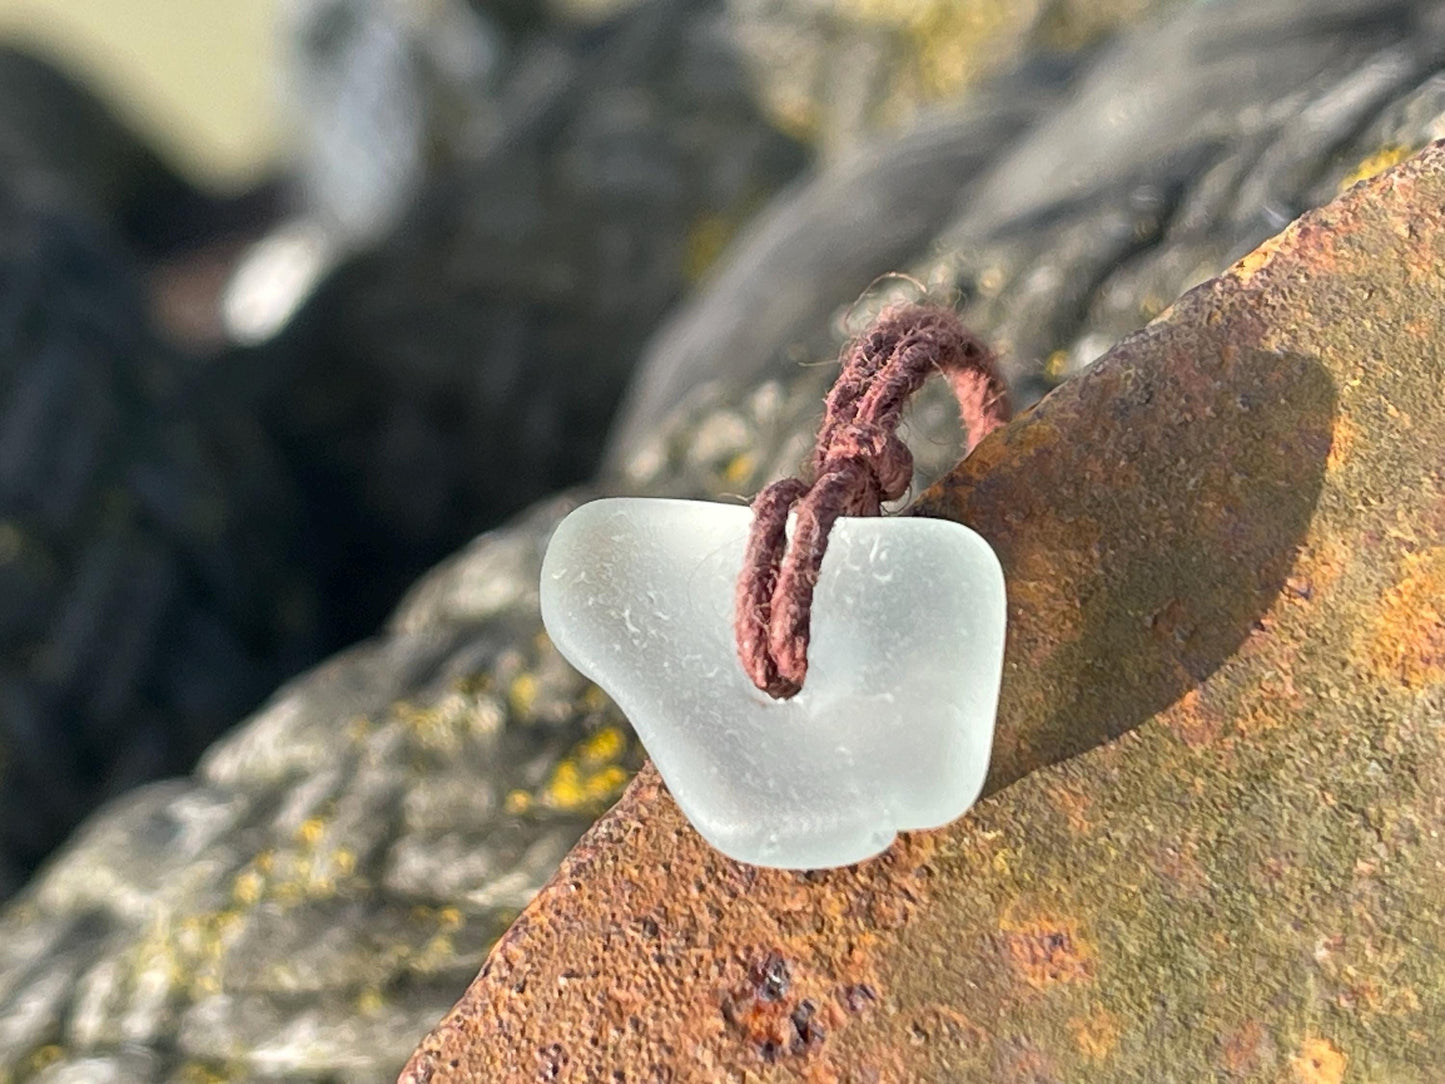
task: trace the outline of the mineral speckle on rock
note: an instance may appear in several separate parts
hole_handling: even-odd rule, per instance
[[[462,115],[438,134],[434,160],[406,201],[398,228],[339,267],[277,338],[235,360],[235,369],[273,375],[252,392],[281,452],[294,466],[313,521],[311,540],[321,562],[347,577],[359,624],[369,631],[414,578],[465,541],[544,495],[588,478],[596,465],[612,413],[644,342],[666,310],[704,273],[733,231],[806,163],[807,150],[772,126],[754,102],[736,47],[713,4],[692,0],[638,6],[591,27],[563,21],[520,33],[497,62],[486,93],[458,103]],[[372,80],[354,71],[336,106],[366,110]],[[379,0],[360,9],[367,18],[398,20],[397,5]]]
[[[1178,5],[1101,51],[1000,77],[1019,93],[978,92],[906,132],[875,164],[842,153],[758,215],[689,297],[674,270],[637,283],[666,326],[647,350],[606,470],[592,487],[548,500],[470,545],[420,581],[379,634],[281,688],[257,714],[210,750],[194,776],[128,793],[95,817],[0,914],[0,1076],[12,1079],[248,1079],[373,1081],[388,1078],[470,982],[487,950],[642,762],[624,719],[542,639],[534,585],[548,532],[573,501],[604,491],[740,498],[799,464],[815,423],[845,319],[862,320],[900,284],[885,282],[846,313],[874,275],[904,269],[960,303],[977,331],[1008,346],[1016,385],[1028,397],[1059,381],[1305,209],[1435,135],[1441,21],[1428,3],[1341,1],[1308,5],[1281,2]],[[553,350],[590,359],[596,327],[624,327],[635,347],[648,333],[618,305],[618,272],[651,241],[576,249],[507,236],[501,205],[536,214],[535,177],[552,177],[558,196],[634,190],[630,221],[687,205],[668,202],[679,155],[704,174],[723,165],[668,126],[650,127],[648,93],[620,84],[589,106],[589,124],[568,130],[561,102],[577,76],[541,57],[536,95],[516,99],[554,143],[576,147],[581,172],[538,173],[523,142],[515,185],[500,184],[466,244],[516,257],[477,265],[470,289],[502,289],[512,263],[527,274],[529,306],[456,321],[449,334],[490,343],[481,365],[502,376]],[[450,454],[428,422],[427,404],[447,402],[456,377],[430,372],[420,345],[409,379],[380,377],[363,396],[394,405],[399,421],[385,456],[361,439],[337,444],[317,469],[372,496],[378,522],[460,515],[435,493],[453,491],[454,475],[411,493],[408,482]],[[398,240],[395,276],[356,270],[357,323],[342,332],[335,363],[400,351],[403,308],[424,312],[430,248]],[[1090,975],[1092,934],[1024,914],[998,943],[1004,963],[1044,982]],[[921,489],[956,461],[960,439],[945,393],[915,404],[909,433]],[[760,1035],[818,1049],[832,1012],[794,967],[784,1016],[758,1016]],[[1173,130],[1139,127],[1109,108],[1127,90],[1146,99],[1182,81],[1193,90],[1174,96]],[[520,504],[559,479],[498,479],[494,459],[458,459]],[[859,973],[839,993],[840,1010],[867,1015],[881,997],[875,976]],[[634,179],[608,148],[655,145],[661,165]],[[860,209],[910,207],[914,191],[924,208],[904,229],[889,233]],[[1103,142],[1111,140],[1077,188],[1066,148]],[[910,1019],[931,1036],[967,1026],[924,1005]],[[1378,666],[1414,666],[1401,634],[1381,642]],[[1082,1014],[1078,1031],[1106,1045],[1111,1018]],[[1214,46],[1202,55],[1179,48],[1183,19]],[[732,1020],[761,1004],[741,975]],[[280,413],[281,431],[303,434],[316,415]],[[501,428],[563,424],[542,410]],[[1020,1046],[999,1064],[1024,1072],[1032,1052]],[[1157,860],[1188,874],[1189,848]],[[699,250],[716,251],[717,230],[704,221]],[[1308,1055],[1304,1035],[1272,1064]],[[448,430],[456,440],[475,438],[476,418]],[[897,903],[876,899],[880,923],[895,920]],[[706,46],[717,26],[704,20],[693,28]],[[306,403],[326,406],[321,376]],[[1248,18],[1248,34],[1224,33],[1236,18]],[[1399,631],[1387,599],[1379,621]],[[752,119],[731,130],[746,145]]]

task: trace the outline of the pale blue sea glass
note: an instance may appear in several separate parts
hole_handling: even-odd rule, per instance
[[[832,533],[815,596],[808,674],[802,691],[791,700],[775,701],[751,685],[736,656],[732,620],[733,596],[751,516],[748,508],[692,501],[626,498],[600,500],[579,507],[558,526],[543,562],[540,603],[546,628],[561,654],[611,696],[631,722],[683,812],[706,840],[729,857],[758,865],[810,870],[854,863],[885,850],[899,830],[939,827],[957,818],[976,801],[987,773],[1001,676],[1006,614],[1003,572],[990,546],[973,531],[955,522],[913,517],[839,519]]]

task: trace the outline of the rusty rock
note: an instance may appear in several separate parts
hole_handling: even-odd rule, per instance
[[[1299,221],[1224,275],[1188,293],[1151,325],[988,442],[916,503],[912,513],[961,519],[992,540],[1010,577],[1012,626],[990,796],[949,829],[903,837],[886,855],[855,867],[809,876],[740,866],[713,853],[688,827],[653,771],[642,772],[495,948],[472,987],[411,1058],[403,1082],[534,1080],[540,1058],[556,1080],[1301,1079],[1425,1079],[1445,1062],[1445,690],[1439,601],[1445,594],[1445,144],[1437,144]]]

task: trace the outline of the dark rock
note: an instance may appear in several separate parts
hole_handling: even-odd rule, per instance
[[[191,185],[149,148],[96,97],[56,68],[14,47],[0,45],[0,174],[27,198],[45,197],[79,208],[115,231],[135,253],[148,262],[183,249],[207,238],[265,220],[274,209],[279,194],[270,185],[233,197],[214,196]]]
[[[756,109],[716,4],[683,0],[641,7],[599,28],[558,29],[519,42],[488,108],[495,116],[487,139],[457,149],[426,184],[411,215],[379,248],[354,258],[326,283],[282,338],[243,362],[276,374],[262,409],[317,516],[314,543],[356,600],[358,626],[372,629],[410,581],[443,555],[538,497],[591,475],[615,404],[647,337],[665,311],[706,268],[725,236],[804,163],[803,150],[771,128]]]
[[[180,418],[169,406],[182,375],[179,365],[149,334],[128,252],[60,191],[43,200],[5,185],[0,191],[0,659],[0,891],[8,890],[103,797],[191,765],[201,750],[293,667],[313,656],[312,599],[293,545],[294,495],[256,426],[239,415]]]
[[[1044,88],[1070,72],[1035,74],[1035,102],[1006,82],[998,90],[1004,129],[992,131],[976,112],[970,137],[977,159],[930,158],[901,144],[915,190],[954,195],[952,222],[913,248],[938,254],[909,268],[940,294],[961,294],[965,319],[992,332],[1010,367],[1017,399],[1026,404],[1158,312],[1183,287],[1200,282],[1333,193],[1340,179],[1368,153],[1418,148],[1435,131],[1442,43],[1441,8],[1425,2],[1378,4],[1335,0],[1315,6],[1190,4],[1159,26],[1122,36],[1070,79],[1054,110]],[[635,484],[637,469],[656,462],[656,424],[688,391],[711,379],[740,389],[770,376],[785,376],[823,344],[799,334],[846,308],[874,274],[897,269],[889,235],[905,202],[891,199],[902,183],[880,148],[845,187],[832,171],[796,194],[788,220],[761,219],[741,243],[716,287],[673,316],[653,344],[629,390],[609,447],[608,463]],[[840,258],[841,234],[881,259],[859,274]],[[816,216],[836,228],[796,228]],[[787,290],[771,289],[772,281],[798,283]]]
[[[0,917],[0,1065],[24,1079],[38,1056],[58,1072],[91,1059],[153,1054],[152,1080],[210,1071],[285,1079],[375,1080],[389,1075],[473,976],[487,949],[640,761],[620,719],[545,643],[536,614],[536,571],[548,532],[570,503],[558,498],[478,540],[420,582],[381,635],[289,685],[237,733],[214,747],[193,779],[143,789],[94,819]],[[761,365],[732,351],[737,324],[771,319],[756,299],[788,293],[792,279],[754,285],[728,316],[731,259],[819,274],[743,246],[676,316],[679,339],[715,345],[699,352],[665,397],[620,443],[608,487],[655,494],[739,495],[798,465],[815,422],[829,367],[839,336],[827,315],[842,312],[873,275],[901,268],[939,285],[968,287],[969,313],[982,334],[1015,338],[1016,382],[1026,384],[1041,361],[1056,379],[1100,350],[1087,344],[1135,329],[1171,298],[1277,228],[1255,212],[1273,201],[1301,208],[1330,196],[1351,173],[1430,139],[1440,23],[1423,3],[1297,5],[1281,2],[1182,6],[1171,18],[1195,20],[1203,42],[1227,42],[1231,68],[1228,113],[1213,111],[1205,96],[1182,100],[1170,146],[1193,146],[1201,130],[1215,132],[1223,166],[1191,172],[1172,154],[1167,217],[1148,194],[1163,169],[1149,139],[1117,138],[1103,173],[1076,194],[1049,192],[1040,171],[1065,169],[1034,136],[1049,119],[1011,113],[1020,129],[978,173],[931,175],[956,190],[961,213],[906,252],[796,306],[796,323],[778,319]],[[842,1036],[828,1000],[787,953],[791,995],[814,1002],[804,1038],[791,1014],[802,1005],[778,1001],[778,1067],[797,1036],[804,1051],[831,1050]],[[915,404],[909,435],[923,480],[939,476],[958,458],[957,418],[946,394]],[[1340,87],[1376,78],[1381,56],[1407,58],[1351,121],[1305,143],[1286,171],[1269,166],[1312,127],[1290,121],[1341,99]],[[840,167],[813,182],[815,194],[854,175],[813,206],[820,233],[836,220],[852,235],[878,172]],[[1086,60],[1074,87],[1110,80],[1144,100],[1221,55],[1211,47],[1134,78]],[[1045,974],[1081,974],[1069,930],[1017,930],[1018,956]],[[866,1020],[886,990],[866,975],[844,985],[840,1010]],[[1279,91],[1269,59],[1283,47],[1302,90],[1289,113],[1270,119]],[[1112,53],[1114,65],[1149,55],[1151,36],[1178,33],[1168,20]],[[1010,217],[1006,229],[971,217],[982,192]],[[1093,232],[1119,215],[1141,223],[1138,240],[1123,244],[1120,229]],[[909,1022],[964,1037],[968,1023],[943,1016]],[[1232,118],[1269,118],[1254,140]],[[1013,325],[1012,296],[1032,314],[1028,326]],[[1071,112],[1073,124],[1106,127],[1096,115]],[[1014,162],[1019,206],[1004,204]],[[1248,36],[1224,33],[1241,16],[1251,19]],[[296,924],[267,948],[283,915]],[[1046,331],[1022,347],[1034,320]],[[661,943],[668,925],[649,915]],[[868,297],[855,320],[882,298]]]

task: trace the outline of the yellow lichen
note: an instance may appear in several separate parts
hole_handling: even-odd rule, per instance
[[[392,705],[392,715],[412,731],[421,745],[443,753],[457,751],[469,737],[493,732],[503,724],[501,706],[491,697],[470,695],[452,690],[433,703],[425,707],[403,702]],[[535,678],[522,674],[533,682],[531,694],[535,699]]]
[[[452,939],[447,933],[440,933],[431,938],[409,961],[409,966],[413,971],[424,972],[434,972],[456,959],[456,949]]]
[[[437,922],[445,929],[455,929],[461,926],[463,922],[462,912],[456,907],[447,906],[440,909],[437,914]]]
[[[190,1062],[181,1066],[172,1079],[178,1084],[226,1084],[231,1078],[201,1064]]]
[[[963,4],[957,0],[837,0],[841,15],[857,23],[886,27],[899,33],[908,46],[908,61],[896,68],[895,95],[910,103],[931,101],[954,95],[990,68],[1007,52],[997,47],[1007,31],[1020,29],[1032,15],[1032,6],[998,0],[972,0]]]
[[[535,795],[520,789],[513,790],[504,798],[503,807],[508,814],[519,815],[538,807],[564,812],[599,812],[619,796],[630,778],[630,772],[617,762],[627,750],[627,735],[617,726],[606,726],[582,739],[556,763],[549,777]]]
[[[37,1073],[62,1059],[64,1055],[63,1049],[59,1045],[49,1044],[35,1050],[27,1060],[29,1071]]]
[[[1060,383],[1067,374],[1069,356],[1067,351],[1058,348],[1051,353],[1045,363],[1043,372],[1046,379],[1051,383]]]
[[[318,817],[313,817],[303,822],[296,831],[295,836],[296,841],[304,846],[313,847],[320,841],[325,827],[324,821]]]
[[[622,754],[626,746],[626,739],[620,728],[608,726],[600,729],[578,745],[575,756],[585,765],[601,765],[613,762]]]
[[[534,714],[539,691],[539,684],[536,676],[529,672],[522,672],[514,678],[508,690],[508,701],[514,716],[523,719],[530,719]]]
[[[750,477],[756,468],[756,459],[751,453],[741,452],[731,458],[724,467],[722,473],[722,480],[729,485],[740,485]]]
[[[1354,169],[1341,180],[1339,187],[1341,192],[1364,180],[1368,179],[1401,162],[1412,155],[1418,148],[1397,144],[1387,144],[1358,163]]]
[[[735,225],[722,215],[705,213],[693,222],[686,235],[683,268],[684,274],[688,281],[695,283],[701,279],[722,253],[735,231]]]
[[[609,803],[619,795],[626,784],[628,776],[624,769],[615,765],[604,767],[596,771],[585,771],[578,761],[569,757],[558,763],[551,777],[539,796],[539,800],[547,807],[566,812],[578,812],[597,809]]]
[[[243,906],[253,906],[261,900],[265,885],[263,878],[259,872],[253,869],[248,869],[237,875],[232,886],[232,897],[237,904]]]

